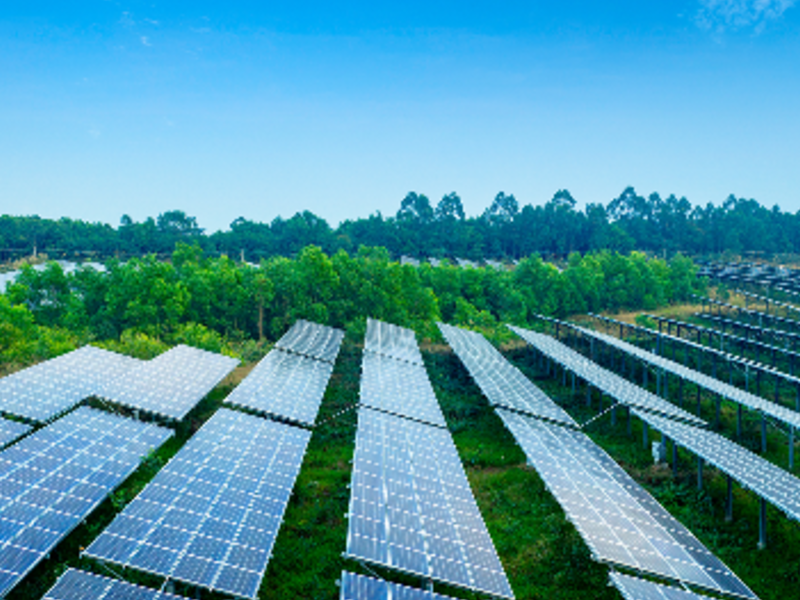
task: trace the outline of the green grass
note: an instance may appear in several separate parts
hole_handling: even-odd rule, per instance
[[[427,369],[480,508],[518,600],[620,599],[619,594],[607,585],[607,568],[590,560],[588,549],[533,469],[527,466],[522,452],[451,351],[422,349]],[[371,570],[344,558],[351,466],[357,414],[351,409],[358,397],[361,349],[348,340],[343,346],[314,431],[259,594],[260,599],[337,600],[339,593],[336,583],[343,568],[367,575],[373,572],[396,581],[417,585],[420,581],[377,568]],[[682,467],[674,481],[669,470],[651,465],[650,450],[642,448],[640,425],[634,419],[632,437],[628,437],[623,417],[613,429],[605,416],[587,429],[588,433],[765,600],[797,598],[800,584],[800,530],[774,509],[769,509],[770,546],[764,551],[756,550],[758,504],[752,494],[737,488],[734,521],[726,524],[723,513],[724,479],[707,467],[704,491],[696,491],[694,463],[689,454],[682,454]],[[9,595],[9,600],[39,599],[68,566],[78,567],[109,575],[107,568],[91,560],[79,558],[80,551],[95,538],[221,404],[233,386],[224,384],[213,391],[177,429],[176,436],[141,464],[140,468]],[[506,355],[579,420],[587,420],[597,412],[596,398],[593,410],[585,408],[582,388],[574,397],[558,378],[545,378],[533,364],[531,351],[517,345]],[[114,568],[129,580],[158,588],[160,579]],[[437,584],[436,591],[463,599],[477,599],[483,596]],[[195,598],[195,592],[177,585],[176,591]],[[201,598],[212,600],[223,596],[203,592]]]

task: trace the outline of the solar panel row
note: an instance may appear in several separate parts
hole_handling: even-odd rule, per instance
[[[548,487],[591,549],[596,559],[664,577],[668,579],[691,583],[712,591],[751,599],[757,597],[748,587],[648,493],[640,486],[609,456],[582,432],[499,409],[498,413]]]
[[[74,528],[84,520],[104,498],[137,468],[142,458],[173,435],[169,430],[81,406],[75,411],[39,430],[0,454],[0,598],[12,588]]]
[[[518,327],[509,325],[509,328],[525,340],[528,344],[571,371],[585,381],[622,404],[665,415],[672,418],[700,425],[706,424],[695,416],[648,391],[601,367],[592,361],[549,336]]]
[[[238,360],[184,345],[179,345],[149,361],[143,362],[131,369],[125,375],[116,378],[105,387],[102,396],[109,400],[131,408],[141,410],[177,420],[183,419],[189,411],[237,366]]]
[[[416,364],[401,361],[378,354],[364,353],[362,360],[362,371],[360,389],[360,403],[366,406],[441,427],[446,427],[446,422],[424,368]]]
[[[352,480],[346,555],[350,557],[382,565],[400,571],[505,598],[513,598],[513,594],[476,504],[452,438],[446,430],[363,407],[359,412]]]
[[[441,323],[437,324],[445,338],[464,364],[479,387],[492,405],[519,411],[573,426],[578,426],[570,415],[560,407],[500,354],[481,334]]]
[[[690,591],[660,584],[639,578],[626,575],[616,572],[612,572],[610,576],[611,582],[620,592],[625,600],[711,600],[710,597],[696,594]]]
[[[55,358],[38,364],[0,379],[0,411],[40,422],[45,422],[68,410],[89,396],[100,396],[112,381],[140,363],[141,361],[91,346],[86,346]]]
[[[69,568],[41,600],[185,600],[179,596],[146,588],[118,580]]]
[[[796,428],[800,428],[800,413],[755,395],[751,393],[687,367],[679,363],[650,352],[612,336],[570,324],[570,326],[588,336],[599,340],[609,345],[625,352],[647,363],[677,376],[732,401],[772,417]]]
[[[275,349],[267,354],[225,400],[227,404],[246,408],[269,415],[275,416],[310,426],[314,425],[324,393],[333,370],[333,364],[301,355]]]
[[[428,591],[388,582],[380,579],[354,574],[344,571],[342,575],[340,600],[452,600],[451,598]]]
[[[95,541],[84,552],[88,556],[240,597],[255,598],[266,568],[310,435],[307,430],[220,408]]]
[[[400,360],[420,365],[424,365],[413,330],[368,318],[364,349],[368,352],[372,352]]]
[[[800,479],[732,441],[712,431],[692,427],[636,410],[635,414],[668,437],[710,463],[785,512],[791,519],[800,520]]]
[[[290,329],[276,342],[275,347],[287,351],[330,363],[334,363],[338,354],[345,333],[341,330],[300,319],[296,321]]]

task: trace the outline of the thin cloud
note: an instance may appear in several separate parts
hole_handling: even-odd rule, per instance
[[[796,0],[700,0],[701,7],[697,14],[695,21],[701,28],[721,33],[752,28],[757,33],[763,31],[767,24],[782,18],[783,14],[795,4]]]
[[[141,43],[145,46],[150,47],[153,45],[149,42],[149,40],[147,36],[141,36],[140,41],[141,39]]]

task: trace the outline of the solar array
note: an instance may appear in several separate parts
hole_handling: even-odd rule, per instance
[[[752,490],[761,497],[778,507],[790,517],[800,521],[800,479],[725,437],[708,430],[691,427],[637,411],[637,415],[666,436],[694,453],[738,481],[742,486]]]
[[[45,361],[0,379],[0,411],[40,422],[45,422],[68,410],[89,396],[102,395],[110,382],[135,368],[141,361],[91,346],[85,346],[53,359]]]
[[[178,345],[149,361],[142,362],[122,377],[115,378],[104,390],[103,397],[119,404],[177,420],[183,419],[190,410],[239,364],[236,359],[183,345]]]
[[[310,426],[314,425],[324,393],[333,370],[333,365],[327,362],[288,352],[278,349],[274,349],[266,355],[224,401],[228,404],[243,407],[263,413],[283,418]]]
[[[256,598],[310,435],[307,430],[220,408],[93,543],[84,553],[88,556],[240,597]]]
[[[513,594],[477,506],[451,436],[446,430],[363,407],[359,412],[352,480],[346,556],[362,560],[426,578],[504,598],[513,598]]]
[[[796,428],[800,428],[800,413],[755,395],[732,385],[709,376],[671,360],[650,352],[612,336],[570,324],[570,326],[586,335],[602,341],[656,367],[673,374],[732,401],[772,417]]]
[[[523,338],[527,343],[574,373],[579,377],[604,393],[616,399],[622,404],[662,414],[672,418],[704,426],[705,422],[686,411],[675,406],[669,402],[604,368],[549,336],[521,328],[509,325],[509,328]]]
[[[0,598],[13,587],[68,534],[78,525],[125,479],[138,467],[142,458],[172,435],[170,430],[85,407],[81,407],[0,453]]]
[[[331,363],[335,362],[345,333],[341,330],[299,319],[276,343],[275,347],[290,352]]]
[[[73,569],[68,569],[45,595],[41,600],[185,600],[178,596],[102,576]]]
[[[729,303],[706,297],[694,296],[698,299],[705,305],[706,303],[710,306],[717,306],[719,312],[723,308],[730,311],[735,311],[737,317],[744,317],[752,323],[754,323],[761,327],[775,328],[779,329],[782,327],[791,330],[797,330],[800,326],[800,321],[794,319],[766,313],[759,311],[734,305]]]
[[[441,323],[437,323],[443,335],[465,366],[474,380],[492,405],[508,408],[573,426],[578,426],[572,417],[535,385],[518,369],[505,359],[501,353],[480,334]]]
[[[353,574],[345,571],[342,574],[340,600],[452,600],[451,598],[432,592],[393,583],[371,577]]]
[[[29,431],[30,431],[31,427],[22,423],[6,419],[0,418],[0,448],[4,447],[17,439]]]
[[[748,337],[744,337],[684,321],[680,321],[655,315],[648,314],[647,317],[667,325],[669,332],[674,325],[680,333],[680,328],[697,333],[698,343],[703,335],[707,336],[710,345],[712,336],[718,338],[720,350],[724,350],[724,340],[729,341],[728,347],[732,347],[734,352],[739,345],[743,353],[745,344],[754,349],[757,357],[760,351],[771,354],[774,360],[775,354],[780,354],[788,358],[791,366],[800,355],[793,351],[781,346],[777,346]]]
[[[700,312],[693,315],[711,322],[719,326],[724,330],[729,327],[733,330],[741,330],[745,332],[746,339],[757,338],[769,338],[778,342],[787,344],[794,348],[800,341],[800,334],[781,330],[764,328],[755,325],[709,313],[704,313]]]
[[[673,580],[691,583],[712,591],[748,598],[756,598],[752,591],[678,521],[671,516],[651,495],[634,481],[615,461],[582,432],[499,409],[498,413],[548,487],[588,545],[597,560],[627,567]]]
[[[413,330],[368,318],[364,350],[419,365],[424,365]]]
[[[599,315],[590,315],[599,320],[614,325],[619,325],[636,332],[643,333],[648,336],[660,338],[681,345],[686,348],[691,348],[697,351],[720,358],[730,363],[736,364],[747,369],[753,369],[774,377],[781,379],[788,383],[795,385],[800,385],[800,378],[786,373],[766,364],[758,362],[680,337],[670,334],[619,321]],[[653,353],[654,357],[660,355]]]
[[[383,411],[442,427],[447,426],[424,367],[415,364],[401,361],[378,354],[364,353],[362,360],[362,369],[360,395],[361,404]]]
[[[616,572],[612,572],[610,578],[612,583],[622,595],[625,600],[711,600],[710,597],[696,594],[690,591],[660,584],[639,578],[626,575]]]

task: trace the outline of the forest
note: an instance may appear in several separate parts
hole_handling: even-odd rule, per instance
[[[402,201],[396,215],[386,216],[376,212],[364,218],[344,221],[335,227],[307,210],[285,219],[279,216],[267,223],[241,217],[232,222],[228,230],[206,233],[195,218],[180,210],[167,211],[138,223],[125,214],[117,227],[67,218],[48,220],[33,216],[0,216],[0,261],[30,255],[34,248],[54,258],[65,257],[126,258],[154,253],[167,257],[179,241],[200,245],[208,256],[228,255],[254,262],[276,256],[294,257],[307,245],[316,245],[331,256],[340,250],[353,254],[362,246],[386,247],[391,257],[455,257],[471,259],[518,259],[538,253],[546,257],[566,257],[573,252],[584,253],[603,250],[626,252],[638,250],[657,255],[670,255],[680,252],[691,255],[800,253],[800,215],[765,207],[755,200],[730,196],[720,205],[693,206],[687,199],[653,193],[644,198],[630,186],[606,205],[591,202],[581,210],[568,190],[559,190],[547,204],[521,206],[513,195],[500,192],[481,215],[467,218],[459,195],[450,193],[434,204],[426,195],[410,192]]]
[[[520,261],[514,269],[462,268],[451,265],[414,267],[391,260],[387,249],[363,247],[353,255],[341,250],[330,256],[317,246],[305,247],[296,258],[273,257],[256,266],[226,257],[208,257],[200,246],[179,243],[167,262],[152,255],[123,262],[111,259],[104,273],[85,266],[67,274],[56,261],[39,270],[26,266],[0,299],[0,361],[8,367],[35,362],[92,341],[145,358],[156,355],[172,343],[185,343],[214,351],[223,351],[248,361],[256,358],[264,345],[278,338],[298,317],[346,329],[355,338],[363,337],[367,315],[412,328],[423,337],[438,341],[437,320],[473,327],[498,340],[509,335],[503,324],[509,322],[523,325],[532,322],[536,313],[561,316],[589,311],[643,308],[652,309],[686,299],[703,287],[692,261],[678,254],[667,261],[635,252],[626,255],[610,251],[572,255],[562,270],[534,255]]]

